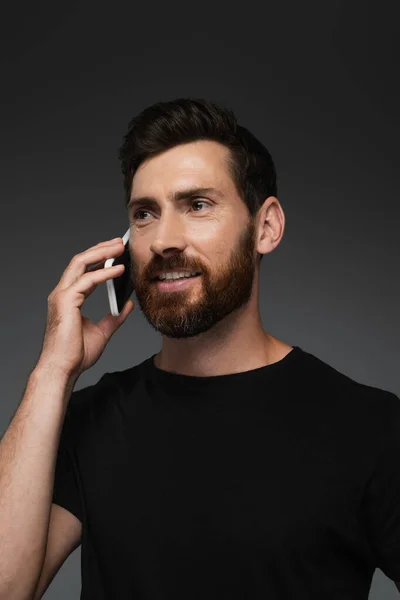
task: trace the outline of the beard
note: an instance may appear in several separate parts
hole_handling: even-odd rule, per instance
[[[215,273],[209,273],[201,265],[185,264],[182,255],[176,254],[169,260],[164,260],[162,264],[154,264],[151,271],[188,269],[192,272],[201,272],[201,276],[191,279],[184,288],[171,291],[160,291],[157,285],[147,277],[139,276],[132,260],[130,272],[139,306],[149,324],[158,332],[169,338],[180,339],[192,338],[208,331],[230,314],[246,305],[251,297],[256,269],[255,251],[255,224],[252,217],[243,231],[226,264],[216,268]]]

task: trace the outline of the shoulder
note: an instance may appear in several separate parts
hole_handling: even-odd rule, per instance
[[[381,415],[383,410],[388,416],[400,414],[400,399],[396,394],[389,390],[377,386],[369,385],[359,380],[347,373],[337,368],[330,362],[325,361],[311,353],[303,350],[303,359],[299,363],[298,374],[302,377],[305,384],[311,386],[323,396],[331,396],[335,398],[339,404],[342,402],[350,402],[361,408],[371,410]]]
[[[143,363],[122,370],[110,372],[105,372],[96,382],[82,387],[73,391],[67,409],[66,418],[71,421],[82,421],[95,415],[105,414],[115,402],[128,398],[140,380],[142,375],[141,367]]]

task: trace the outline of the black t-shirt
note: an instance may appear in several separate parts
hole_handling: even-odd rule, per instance
[[[156,368],[153,356],[129,369],[104,374],[95,385],[72,392],[60,438],[53,501],[76,515],[83,524],[81,548],[82,600],[208,600],[212,599],[291,600],[367,600],[375,568],[379,567],[389,578],[400,581],[400,399],[394,393],[358,383],[296,345],[280,362],[240,373],[206,377],[180,375]]]

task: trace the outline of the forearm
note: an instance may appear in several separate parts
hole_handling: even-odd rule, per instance
[[[28,598],[39,579],[45,556],[52,498],[56,460],[61,431],[69,399],[75,382],[48,368],[38,366],[29,377],[22,401],[0,443],[0,600],[7,598]]]

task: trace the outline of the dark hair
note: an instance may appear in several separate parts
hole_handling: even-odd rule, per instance
[[[210,140],[219,142],[229,148],[228,168],[240,197],[248,208],[249,213],[253,219],[267,197],[277,195],[276,169],[271,156],[265,147],[249,130],[239,125],[232,110],[221,105],[203,99],[179,98],[173,101],[159,102],[146,108],[129,122],[128,129],[118,153],[124,178],[125,204],[129,201],[133,177],[139,166],[144,160],[178,145],[200,140]]]

